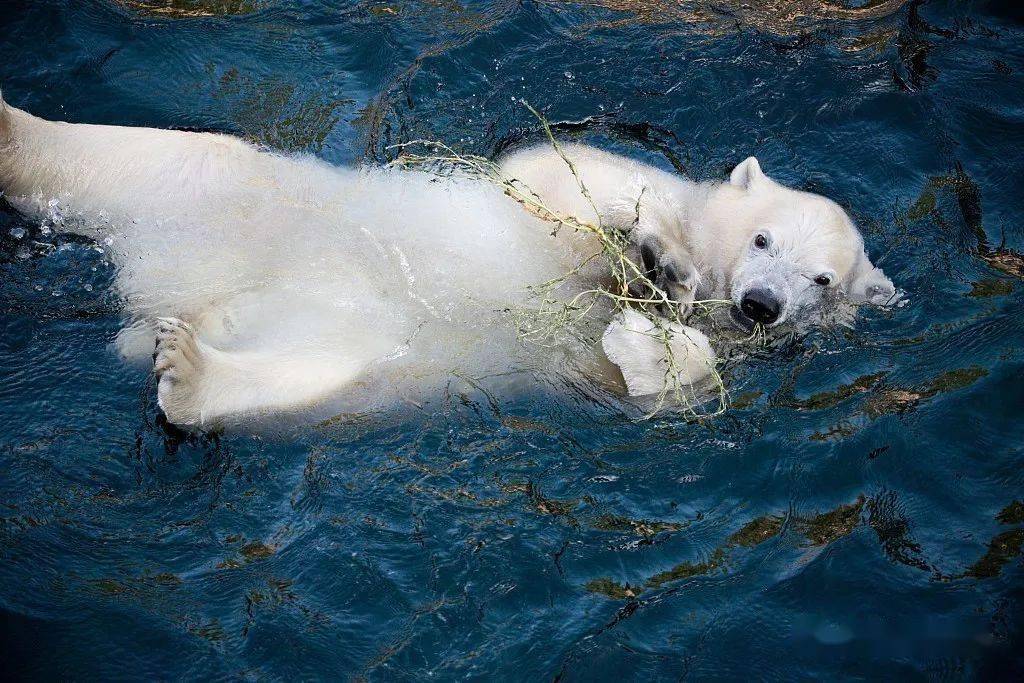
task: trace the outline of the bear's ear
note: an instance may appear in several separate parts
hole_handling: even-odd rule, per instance
[[[866,254],[862,252],[850,276],[850,280],[847,290],[850,297],[856,302],[867,302],[878,305],[888,305],[897,302],[896,290],[894,285],[881,269],[873,265]]]
[[[749,190],[753,188],[766,179],[766,177],[761,168],[759,163],[755,157],[751,156],[736,166],[731,173],[730,178],[730,183],[742,189]]]

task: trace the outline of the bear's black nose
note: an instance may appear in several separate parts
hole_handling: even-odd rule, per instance
[[[760,289],[756,289],[747,292],[741,302],[741,310],[750,320],[764,324],[770,324],[778,320],[780,309],[780,303],[769,291]]]

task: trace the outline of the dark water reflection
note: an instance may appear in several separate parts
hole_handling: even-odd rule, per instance
[[[427,136],[485,155],[538,133],[519,97],[543,108],[565,136],[587,139],[699,178],[717,177],[750,153],[782,181],[832,195],[857,217],[872,253],[910,297],[904,309],[868,312],[852,332],[819,332],[733,368],[728,380],[736,406],[719,420],[698,424],[668,415],[639,423],[612,398],[556,377],[538,377],[535,395],[509,404],[490,400],[487,381],[453,378],[444,396],[401,415],[346,416],[318,429],[279,434],[188,437],[162,425],[145,371],[121,365],[107,348],[120,324],[110,267],[95,249],[4,212],[0,217],[0,625],[4,664],[16,673],[76,677],[655,678],[1020,677],[1022,570],[1022,257],[1020,178],[1024,172],[1024,13],[1012,2],[504,2],[62,1],[7,2],[1,11],[0,78],[6,99],[42,115],[70,120],[232,131],[272,147],[316,154],[337,163],[389,158],[391,143]]]

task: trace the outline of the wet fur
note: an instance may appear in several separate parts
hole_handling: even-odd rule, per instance
[[[586,374],[598,367],[589,349],[580,347],[542,354],[522,346],[504,312],[528,302],[527,287],[565,274],[600,249],[591,236],[562,229],[557,235],[488,183],[388,168],[338,169],[314,158],[282,156],[226,135],[50,122],[0,103],[0,187],[16,208],[98,240],[119,267],[118,285],[128,318],[116,346],[129,359],[149,358],[155,337],[159,402],[172,422],[193,427],[326,403],[336,410],[365,409],[439,390],[455,370],[475,377],[530,366]],[[503,160],[504,171],[539,191],[555,209],[625,231],[663,286],[684,303],[703,285],[727,292],[742,271],[743,247],[760,218],[824,205],[842,218],[846,215],[823,198],[785,190],[757,173],[725,184],[694,183],[637,162],[581,145],[566,148],[598,205],[588,203],[563,160],[548,145],[519,151]],[[608,355],[619,362],[631,393],[643,393],[664,375],[664,348],[627,340],[645,326],[640,319],[610,316],[610,308],[596,310],[597,323],[613,325],[603,342]],[[871,269],[853,224],[836,218],[841,230],[801,236],[851,284]],[[707,373],[715,358],[702,333],[679,329],[680,353],[694,353],[690,383]],[[606,281],[608,271],[597,259],[564,284],[565,296]]]

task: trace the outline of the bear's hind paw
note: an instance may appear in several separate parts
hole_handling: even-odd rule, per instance
[[[179,425],[197,425],[203,422],[200,384],[204,355],[191,325],[177,318],[158,318],[156,349],[154,356],[154,370],[158,383],[158,402],[170,422]]]

